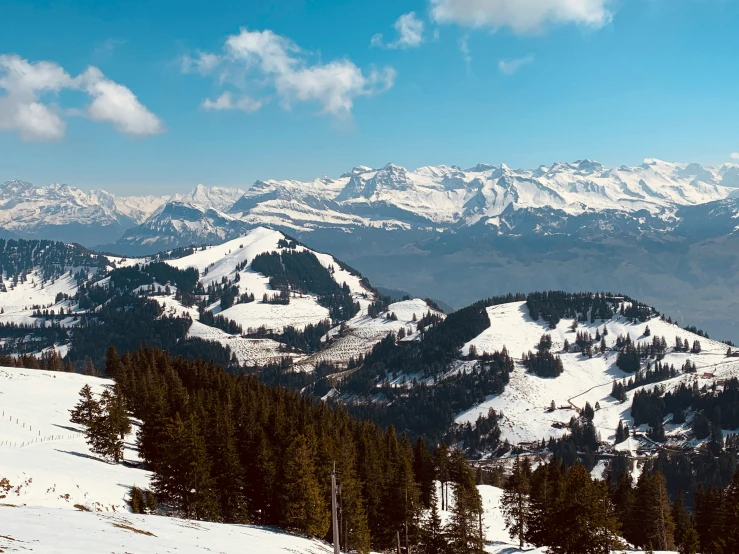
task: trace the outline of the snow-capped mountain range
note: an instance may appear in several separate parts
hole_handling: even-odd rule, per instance
[[[327,228],[424,229],[441,231],[483,224],[504,234],[515,232],[516,219],[532,212],[537,219],[558,220],[601,214],[640,214],[656,221],[673,221],[679,207],[694,206],[739,197],[739,165],[729,164],[713,167],[648,159],[641,166],[608,168],[589,160],[514,170],[505,165],[480,165],[464,170],[456,166],[425,166],[412,171],[390,163],[379,169],[359,166],[337,178],[324,177],[311,181],[277,180],[258,181],[247,190],[198,185],[192,192],[167,196],[117,196],[101,190],[86,192],[68,185],[35,186],[21,181],[10,181],[0,186],[0,228],[20,237],[44,237],[56,232],[58,238],[77,241],[89,247],[118,242],[120,250],[155,249],[202,242],[213,243],[240,235],[246,228],[266,224],[300,233]]]

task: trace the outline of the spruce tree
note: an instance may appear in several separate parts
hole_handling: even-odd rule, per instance
[[[155,494],[163,501],[171,505],[184,517],[205,520],[216,520],[219,514],[214,488],[214,483],[211,477],[211,461],[208,455],[204,439],[200,432],[196,417],[192,415],[183,422],[178,412],[167,426],[163,458],[157,465],[157,471],[151,480]]]
[[[529,500],[530,486],[520,458],[518,456],[514,463],[513,470],[511,475],[506,483],[501,501],[501,506],[506,526],[512,539],[517,539],[519,543],[519,548],[523,548],[529,522],[530,513],[529,510]]]
[[[81,424],[87,426],[91,425],[93,421],[100,412],[100,403],[93,398],[92,390],[89,384],[85,384],[79,392],[80,399],[73,409],[70,410],[71,418],[70,418],[73,423]]]
[[[322,497],[314,466],[313,455],[308,441],[304,435],[300,434],[293,438],[285,454],[284,473],[281,498],[282,510],[282,526],[303,533],[308,536],[322,537],[329,531],[330,516],[326,503]]]
[[[476,485],[475,476],[461,451],[456,449],[451,451],[450,458],[450,476],[453,481],[454,500],[449,523],[445,530],[452,552],[462,554],[477,554],[483,552],[484,540],[481,524],[483,510],[482,501]]]
[[[554,508],[553,519],[555,524],[550,537],[551,543],[548,551],[553,554],[579,554],[585,552],[604,553],[623,546],[618,537],[619,525],[604,482],[593,482],[585,467],[577,462],[568,472],[563,487],[563,491]]]
[[[108,460],[118,463],[123,459],[124,444],[122,436],[125,436],[126,429],[130,429],[130,424],[125,409],[121,407],[121,399],[107,388],[102,394],[99,404],[100,409],[87,428],[86,439],[92,452]]]
[[[422,526],[422,546],[420,550],[422,554],[445,554],[446,550],[446,542],[443,531],[442,523],[439,511],[438,498],[435,485],[431,490],[430,501],[430,506],[427,514]]]

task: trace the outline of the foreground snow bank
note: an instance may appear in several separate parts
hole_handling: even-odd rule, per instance
[[[85,554],[138,552],[192,554],[215,552],[226,554],[241,554],[246,553],[272,554],[293,553],[319,554],[332,552],[332,548],[324,543],[295,536],[275,530],[249,526],[219,524],[148,515],[99,513],[47,508],[19,507],[0,505],[0,552],[36,552],[48,554]]]

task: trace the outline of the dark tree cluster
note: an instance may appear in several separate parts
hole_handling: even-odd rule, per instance
[[[444,437],[459,412],[481,402],[489,395],[502,393],[515,366],[505,350],[489,355],[479,361],[472,370],[464,370],[452,379],[445,379],[429,385],[418,382],[410,382],[408,388],[388,385],[372,386],[357,379],[353,380],[356,372],[342,389],[367,398],[371,395],[384,401],[376,402],[361,402],[347,406],[351,414],[360,418],[369,418],[383,426],[392,425],[414,437],[425,435],[434,440]],[[384,378],[389,376],[381,362],[374,362],[370,373]],[[362,367],[367,367],[369,355]]]
[[[619,536],[620,527],[616,507],[611,500],[607,485],[602,481],[592,479],[586,467],[577,463],[567,468],[556,457],[532,471],[528,458],[516,458],[512,473],[505,483],[501,505],[505,523],[511,537],[518,542],[521,549],[528,543],[538,547],[547,546],[547,552],[559,554],[574,554],[584,552],[608,552],[625,547]]]
[[[547,350],[540,350],[535,353],[531,352],[522,354],[522,362],[528,371],[540,377],[557,377],[563,373],[564,369],[563,363],[560,357],[552,354]]]
[[[152,490],[159,505],[187,517],[213,521],[275,525],[310,536],[330,538],[330,475],[334,460],[341,489],[341,548],[362,553],[395,547],[397,533],[404,537],[407,524],[409,544],[418,552],[434,543],[446,548],[442,552],[481,552],[481,537],[477,523],[482,507],[472,471],[462,455],[446,449],[433,456],[420,440],[414,449],[404,436],[399,436],[391,426],[386,432],[370,422],[351,420],[344,411],[279,388],[270,388],[251,376],[230,376],[212,364],[175,358],[157,349],[145,348],[117,359],[110,357],[108,372],[113,374],[134,416],[142,421],[138,439],[141,456],[153,473]],[[452,522],[446,527],[420,520],[420,509],[435,504],[432,482],[442,470],[446,481],[452,483],[457,500]],[[465,550],[447,550],[451,543]]]
[[[108,264],[108,260],[103,256],[91,252],[81,246],[45,240],[10,240],[0,239],[0,275],[4,274],[5,278],[16,284],[20,281],[25,281],[28,274],[35,269],[40,271],[42,279],[46,281],[62,277],[65,273],[69,273],[72,268],[84,268],[96,272],[104,270]]]
[[[562,291],[549,291],[545,292],[532,293],[527,296],[526,301],[530,316],[535,320],[542,319],[550,324],[553,329],[561,319],[574,319],[581,322],[612,319],[614,312],[614,304],[625,299],[625,297],[616,298],[609,293],[570,293]]]
[[[632,404],[631,414],[635,421],[636,425],[646,423],[653,425],[658,421],[663,421],[667,415],[672,414],[674,423],[685,422],[685,413],[690,410],[694,412],[694,421],[700,421],[704,418],[710,424],[722,429],[730,430],[739,428],[739,381],[736,377],[724,382],[723,386],[714,385],[710,390],[706,387],[699,389],[696,381],[692,386],[682,383],[674,390],[665,393],[664,389],[658,386],[651,390],[636,391]],[[700,438],[706,438],[708,433],[700,431]]]
[[[673,365],[663,364],[657,361],[652,368],[650,364],[645,370],[638,371],[635,376],[623,381],[614,381],[612,388],[611,396],[623,402],[626,400],[626,392],[640,387],[677,377],[679,374]],[[682,369],[685,373],[685,364]]]
[[[264,253],[257,255],[251,263],[252,269],[268,277],[272,288],[283,293],[295,292],[303,294],[312,293],[318,296],[319,303],[329,309],[331,318],[335,321],[345,321],[354,316],[359,310],[358,304],[353,301],[349,287],[345,282],[342,287],[337,284],[332,275],[331,268],[324,267],[313,253],[306,251],[284,251],[278,252]]]
[[[199,315],[200,322],[206,325],[220,329],[232,335],[243,335],[244,331],[242,326],[234,321],[229,319],[224,316],[218,314],[214,315],[211,311],[201,311]]]

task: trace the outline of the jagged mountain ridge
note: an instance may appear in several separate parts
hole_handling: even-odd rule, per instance
[[[91,246],[115,241],[128,229],[144,222],[153,215],[160,215],[169,201],[204,210],[212,208],[225,210],[245,192],[240,189],[231,189],[199,185],[190,193],[179,193],[172,196],[147,195],[143,196],[119,196],[103,190],[93,190],[86,192],[76,187],[64,184],[52,184],[41,188],[24,181],[12,180],[0,184],[0,226],[8,235],[23,238],[49,238]]]
[[[601,164],[588,160],[544,166],[530,170],[480,164],[465,171],[455,166],[428,166],[411,171],[391,163],[379,169],[361,166],[335,179],[325,177],[311,181],[275,180],[258,181],[226,210],[203,207],[178,217],[175,212],[181,209],[176,199],[142,224],[129,230],[112,248],[126,253],[149,253],[159,248],[196,243],[206,243],[236,237],[252,226],[268,225],[298,234],[312,233],[319,229],[408,231],[412,229],[440,232],[480,227],[499,235],[589,234],[591,238],[613,234],[670,231],[683,220],[676,215],[680,209],[739,198],[739,166],[728,164],[714,168],[705,168],[697,164],[681,164],[649,159],[639,167],[604,168]]]
[[[247,190],[198,185],[192,192],[165,196],[117,196],[102,190],[84,191],[68,185],[37,186],[21,181],[9,181],[0,186],[0,228],[21,237],[47,237],[53,232],[70,235],[53,237],[80,242],[86,246],[111,245],[125,234],[117,246],[123,251],[148,249],[150,253],[167,247],[195,243],[212,243],[237,236],[255,225],[265,224],[303,233],[323,228],[353,229],[357,228],[453,230],[482,224],[502,234],[528,233],[527,225],[516,227],[528,212],[538,222],[532,225],[537,233],[572,232],[568,227],[588,227],[577,222],[582,219],[594,219],[608,227],[614,219],[633,219],[653,230],[673,226],[678,209],[739,197],[739,165],[731,164],[708,168],[696,164],[672,163],[648,158],[641,166],[608,168],[589,160],[554,164],[533,169],[512,169],[504,164],[497,166],[480,164],[465,171],[457,166],[425,166],[412,171],[390,163],[379,169],[359,166],[335,179],[326,177],[307,182],[292,180],[260,180]]]

